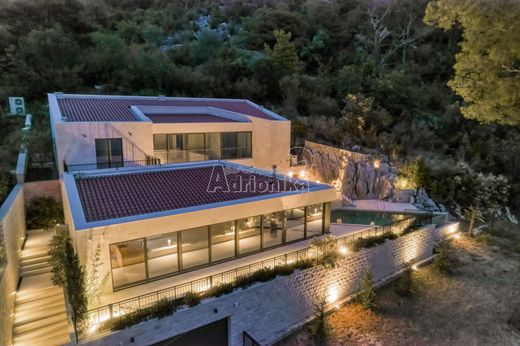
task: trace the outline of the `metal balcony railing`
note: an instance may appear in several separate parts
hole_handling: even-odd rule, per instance
[[[89,170],[106,169],[114,168],[116,169],[126,167],[134,167],[154,165],[161,165],[161,160],[158,158],[152,156],[148,156],[145,160],[127,161],[117,162],[95,163],[69,164],[64,161],[64,171],[69,173],[74,172],[85,171]]]

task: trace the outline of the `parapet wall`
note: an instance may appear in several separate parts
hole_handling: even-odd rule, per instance
[[[434,241],[435,226],[431,225],[393,240],[389,240],[379,246],[354,253],[341,260],[337,268],[329,269],[318,266],[264,283],[217,298],[209,299],[195,307],[183,310],[162,319],[147,321],[123,330],[100,336],[94,340],[84,340],[85,345],[134,345],[151,344],[189,331],[195,328],[226,318],[229,322],[229,345],[242,345],[242,334],[244,330],[262,345],[273,343],[313,318],[315,302],[322,297],[326,298],[331,308],[336,304],[344,301],[357,291],[366,270],[371,269],[376,283],[382,282],[399,273],[406,263],[417,262],[432,256]]]

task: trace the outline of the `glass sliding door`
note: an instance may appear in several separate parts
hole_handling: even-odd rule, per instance
[[[301,207],[286,211],[287,226],[286,227],[286,241],[289,242],[296,240],[303,239],[305,234],[304,235],[305,227],[305,207]]]
[[[183,135],[167,134],[168,140],[168,163],[186,162],[188,159],[187,154],[184,150],[184,144]]]
[[[201,161],[206,160],[204,138],[204,134],[199,133],[197,134],[189,134],[183,135],[184,141],[184,147],[188,154],[188,161]]]
[[[168,135],[164,134],[153,135],[154,147],[154,156],[160,158],[161,162],[164,163],[169,163],[168,156],[168,145],[167,136]]]
[[[142,281],[146,279],[145,254],[145,250],[144,239],[139,239],[135,240],[129,241],[110,245],[110,255],[112,272],[113,284],[114,288],[116,288],[137,282]]]
[[[226,222],[217,224],[210,226],[211,236],[211,261],[214,262],[229,258],[236,256],[235,251],[235,221]]]
[[[208,232],[208,227],[205,226],[183,231],[181,233],[181,240],[182,244],[181,248],[182,258],[182,269],[184,270],[210,263],[209,262],[209,255]]]
[[[123,155],[122,138],[109,138],[107,139],[95,139],[96,159],[97,169],[119,167],[123,166]]]
[[[248,158],[252,157],[252,139],[251,132],[240,132],[238,133],[237,134],[237,158]]]
[[[254,216],[243,219],[237,220],[237,228],[239,241],[238,248],[239,254],[241,255],[257,251],[259,251],[261,247],[261,216]]]
[[[207,158],[210,160],[219,159],[221,158],[221,137],[220,133],[206,133],[205,136],[205,146]]]
[[[307,225],[306,223],[307,231],[307,237],[309,238],[315,236],[323,234],[323,204],[316,204],[307,206]]]
[[[175,272],[179,270],[178,259],[178,254],[177,233],[170,233],[162,235],[147,238],[147,257],[149,278],[152,278],[161,276]]]
[[[274,213],[270,213],[263,216],[262,227],[263,249],[282,244],[283,240],[285,212],[276,212]]]

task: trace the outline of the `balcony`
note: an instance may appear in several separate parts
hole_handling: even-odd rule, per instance
[[[64,167],[64,171],[69,173],[83,171],[102,169],[116,169],[126,167],[135,167],[155,165],[161,165],[161,161],[158,157],[148,156],[144,160],[126,161],[115,162],[95,163],[69,164],[65,160],[63,163]]]

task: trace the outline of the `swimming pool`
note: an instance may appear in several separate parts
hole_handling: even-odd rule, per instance
[[[331,212],[331,222],[335,223],[341,220],[340,223],[355,224],[361,224],[368,225],[372,224],[379,225],[386,225],[391,224],[406,217],[408,214],[387,212],[368,211],[346,210],[335,210]]]

